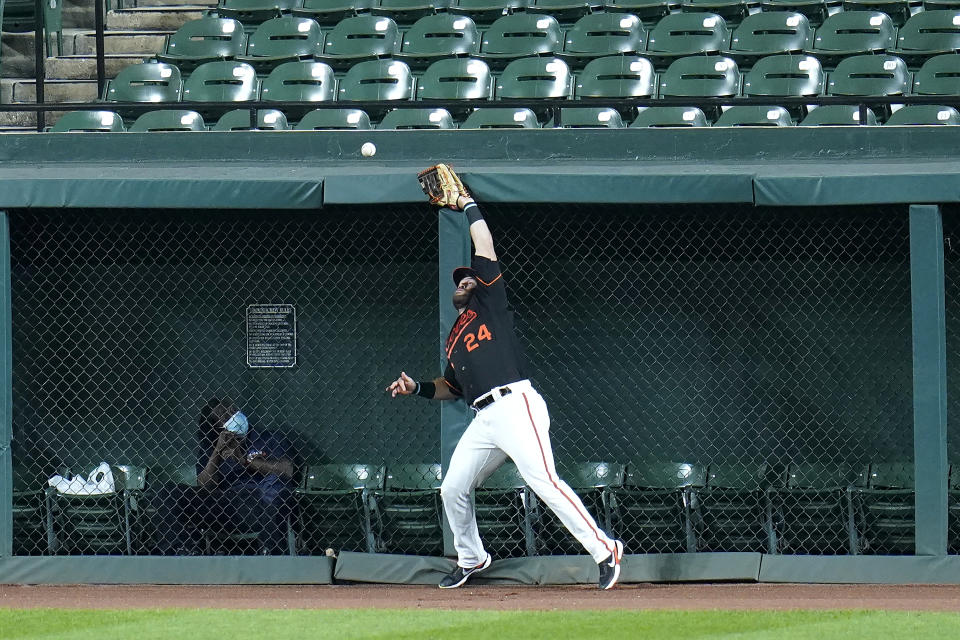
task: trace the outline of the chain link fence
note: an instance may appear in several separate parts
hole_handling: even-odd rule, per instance
[[[955,205],[943,205],[942,210],[944,241],[944,255],[947,387],[947,459],[951,469],[948,488],[948,554],[960,554],[960,424],[957,419],[960,409],[960,392],[955,391],[960,383],[960,208]]]
[[[14,329],[15,553],[223,553],[324,554],[327,549],[434,555],[443,553],[439,499],[439,409],[436,403],[390,400],[382,389],[400,369],[423,376],[437,372],[437,234],[423,207],[355,208],[305,215],[276,212],[189,215],[166,212],[16,212],[11,215]],[[727,551],[811,554],[912,553],[912,520],[905,520],[912,495],[912,387],[908,219],[906,207],[835,208],[822,211],[715,206],[631,207],[490,205],[484,209],[495,237],[531,378],[548,402],[559,474],[579,493],[602,527],[625,541],[629,553]],[[475,494],[482,535],[496,557],[583,552],[508,463]],[[289,305],[296,311],[296,364],[288,367],[249,367],[247,358],[262,358],[247,323],[251,305],[264,305],[274,341],[289,339]],[[237,486],[209,485],[208,458],[236,410],[250,418],[245,444],[222,447],[221,458],[242,467],[247,457],[280,466],[236,473]],[[103,461],[112,472],[114,491],[76,496],[48,486],[50,476],[88,475]]]

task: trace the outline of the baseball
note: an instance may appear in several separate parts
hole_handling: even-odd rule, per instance
[[[371,142],[365,142],[361,147],[361,154],[365,157],[370,157],[376,154],[376,146]]]

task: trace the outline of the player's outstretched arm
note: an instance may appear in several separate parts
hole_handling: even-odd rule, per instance
[[[486,222],[482,216],[478,206],[471,197],[461,197],[457,200],[458,208],[464,212],[470,223],[470,233],[474,248],[475,254],[493,261],[497,261],[492,235]]]
[[[437,400],[452,400],[457,398],[450,390],[445,382],[443,377],[436,378],[427,384],[417,382],[402,371],[400,377],[386,387],[386,391],[391,393],[391,397],[395,398],[399,395],[403,396],[415,394]],[[433,391],[432,396],[428,394],[429,386],[432,386]]]

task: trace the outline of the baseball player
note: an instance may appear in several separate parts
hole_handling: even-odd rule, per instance
[[[549,436],[550,419],[545,402],[523,374],[512,314],[508,307],[505,281],[500,269],[490,231],[478,207],[455,174],[443,164],[421,173],[421,181],[432,202],[466,214],[475,254],[470,267],[459,267],[452,272],[456,289],[452,298],[459,315],[446,340],[447,365],[443,375],[428,381],[415,381],[404,372],[386,388],[394,397],[414,394],[437,400],[463,399],[476,412],[454,451],[441,486],[441,496],[458,555],[458,568],[440,581],[439,588],[456,588],[491,565],[491,557],[481,543],[470,493],[509,457],[513,460],[528,486],[547,504],[599,565],[599,589],[611,589],[619,578],[623,543],[606,536],[570,487],[557,476]]]

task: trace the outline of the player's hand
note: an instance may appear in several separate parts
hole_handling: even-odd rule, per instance
[[[399,395],[410,395],[415,392],[417,385],[415,381],[402,371],[400,377],[389,385],[386,389],[386,391],[390,392],[392,397],[395,398]]]
[[[222,457],[228,457],[230,450],[236,447],[236,436],[232,433],[222,429],[218,436],[214,446],[214,453]]]

